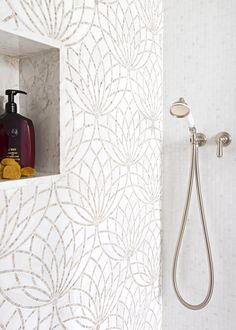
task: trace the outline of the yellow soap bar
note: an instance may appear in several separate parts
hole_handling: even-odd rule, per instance
[[[3,179],[19,179],[21,176],[21,171],[19,167],[20,166],[15,165],[9,166],[11,165],[8,165],[4,167],[3,172]]]
[[[24,167],[26,168],[22,168],[21,171],[21,175],[26,177],[30,177],[34,175],[36,171],[35,170],[34,168],[30,167]]]
[[[4,158],[3,160],[2,158],[1,164],[5,166],[10,165],[14,165],[19,164],[14,160],[16,159],[8,158]]]
[[[0,163],[0,179],[2,179],[4,166]]]

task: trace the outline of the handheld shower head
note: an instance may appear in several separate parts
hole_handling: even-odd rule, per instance
[[[173,103],[170,109],[170,114],[175,117],[178,118],[185,118],[188,120],[188,124],[190,129],[194,127],[195,127],[195,125],[193,117],[191,113],[190,108],[183,98],[180,98],[177,102]]]

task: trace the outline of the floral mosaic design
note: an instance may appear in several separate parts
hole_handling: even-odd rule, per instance
[[[65,155],[63,172],[56,184],[44,184],[0,193],[0,328],[10,330],[54,329],[129,330],[161,330],[160,230],[162,115],[162,0],[0,0],[0,22],[19,30],[29,31],[62,41],[66,48],[66,92],[67,98],[65,130]]]

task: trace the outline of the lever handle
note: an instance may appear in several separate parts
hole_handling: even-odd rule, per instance
[[[216,154],[218,158],[224,157],[223,156],[223,148],[228,146],[231,143],[232,139],[229,133],[225,132],[221,132],[217,134],[215,140],[216,140],[217,148]]]
[[[223,142],[222,138],[219,138],[217,142],[217,149],[216,154],[218,158],[224,157],[223,156]]]

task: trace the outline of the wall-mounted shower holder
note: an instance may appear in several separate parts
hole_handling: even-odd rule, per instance
[[[200,147],[205,145],[207,141],[207,139],[205,135],[206,134],[200,133],[196,133],[196,129],[194,127],[195,132],[194,133],[193,129],[190,129],[191,132],[192,130],[192,135],[190,139],[190,142],[193,144],[195,144]]]
[[[218,158],[224,157],[223,156],[223,148],[229,146],[232,140],[232,139],[230,134],[226,132],[221,132],[216,135],[215,139],[217,146],[216,154]]]

